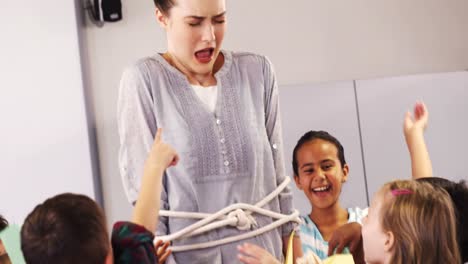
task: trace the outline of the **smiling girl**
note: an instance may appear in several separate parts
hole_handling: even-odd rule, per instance
[[[340,142],[335,137],[324,131],[309,131],[300,138],[293,152],[293,165],[294,177],[297,187],[304,192],[310,203],[312,208],[310,214],[302,216],[303,224],[300,225],[300,231],[302,243],[302,248],[305,256],[310,251],[322,259],[328,258],[328,244],[335,230],[347,223],[356,222],[361,222],[367,211],[359,208],[343,208],[340,204],[339,198],[341,193],[343,184],[347,181],[349,172],[349,167],[345,160],[344,149]],[[349,253],[349,249],[345,249],[344,253]]]

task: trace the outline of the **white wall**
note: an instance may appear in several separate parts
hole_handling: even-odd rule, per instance
[[[0,11],[0,22],[2,26],[0,46],[0,74],[1,78],[0,113],[1,126],[0,133],[0,182],[1,186],[0,197],[1,204],[0,211],[10,222],[21,224],[27,214],[38,204],[47,198],[59,193],[66,192],[82,193],[95,198],[92,165],[81,73],[75,6],[73,1],[15,1],[11,0],[2,3]]]
[[[280,84],[307,84],[328,81],[362,79],[419,73],[451,71],[468,69],[468,15],[468,1],[462,0],[398,0],[386,1],[364,0],[343,1],[333,0],[297,0],[293,1],[263,0],[228,0],[228,32],[225,43],[227,49],[254,51],[268,55],[275,65]],[[106,209],[110,222],[119,219],[127,219],[130,214],[130,208],[124,195],[117,164],[118,138],[116,126],[116,107],[118,83],[123,68],[141,57],[165,51],[165,36],[154,20],[154,9],[152,0],[137,1],[123,1],[125,20],[99,29],[87,24],[84,30],[85,47],[89,82],[95,111],[99,146],[99,154]]]
[[[118,87],[121,74],[125,66],[129,65],[139,58],[153,54],[158,51],[164,50],[165,44],[164,35],[154,23],[152,15],[154,5],[152,1],[131,1],[123,2],[123,11],[124,21],[106,24],[103,28],[96,28],[86,19],[81,26],[81,36],[83,41],[82,54],[85,61],[85,76],[89,98],[94,109],[95,121],[94,125],[97,132],[101,178],[104,198],[104,206],[109,225],[118,220],[130,219],[131,213],[131,207],[125,196],[118,167],[118,155],[119,141],[116,121],[117,115],[116,108]]]
[[[462,0],[387,0],[354,0],[350,1],[334,0],[301,0],[289,1],[267,0],[228,0],[230,9],[230,30],[226,44],[229,48],[250,50],[269,55],[276,67],[280,82],[285,83],[305,83],[342,80],[364,79],[420,73],[452,71],[468,68],[468,15],[468,1]]]

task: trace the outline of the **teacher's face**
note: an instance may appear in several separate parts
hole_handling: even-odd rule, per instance
[[[165,29],[167,34],[168,50],[173,60],[186,71],[195,74],[208,74],[212,72],[214,64],[219,55],[226,28],[226,9],[225,0],[175,0],[175,5],[164,15],[158,12],[158,20]]]

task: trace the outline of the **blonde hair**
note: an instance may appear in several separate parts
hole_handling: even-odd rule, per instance
[[[394,238],[393,251],[389,263],[402,264],[410,263],[415,264],[461,263],[457,242],[456,229],[456,223],[453,205],[451,200],[446,191],[440,188],[435,188],[431,185],[427,183],[408,180],[399,180],[385,184],[379,192],[383,196],[382,205],[380,209],[382,226],[385,231],[392,231]]]

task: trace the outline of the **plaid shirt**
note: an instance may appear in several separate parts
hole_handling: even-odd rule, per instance
[[[112,232],[112,245],[114,257],[114,263],[136,263],[134,264],[158,263],[156,252],[153,242],[154,235],[142,226],[129,222],[118,222],[114,224]]]

